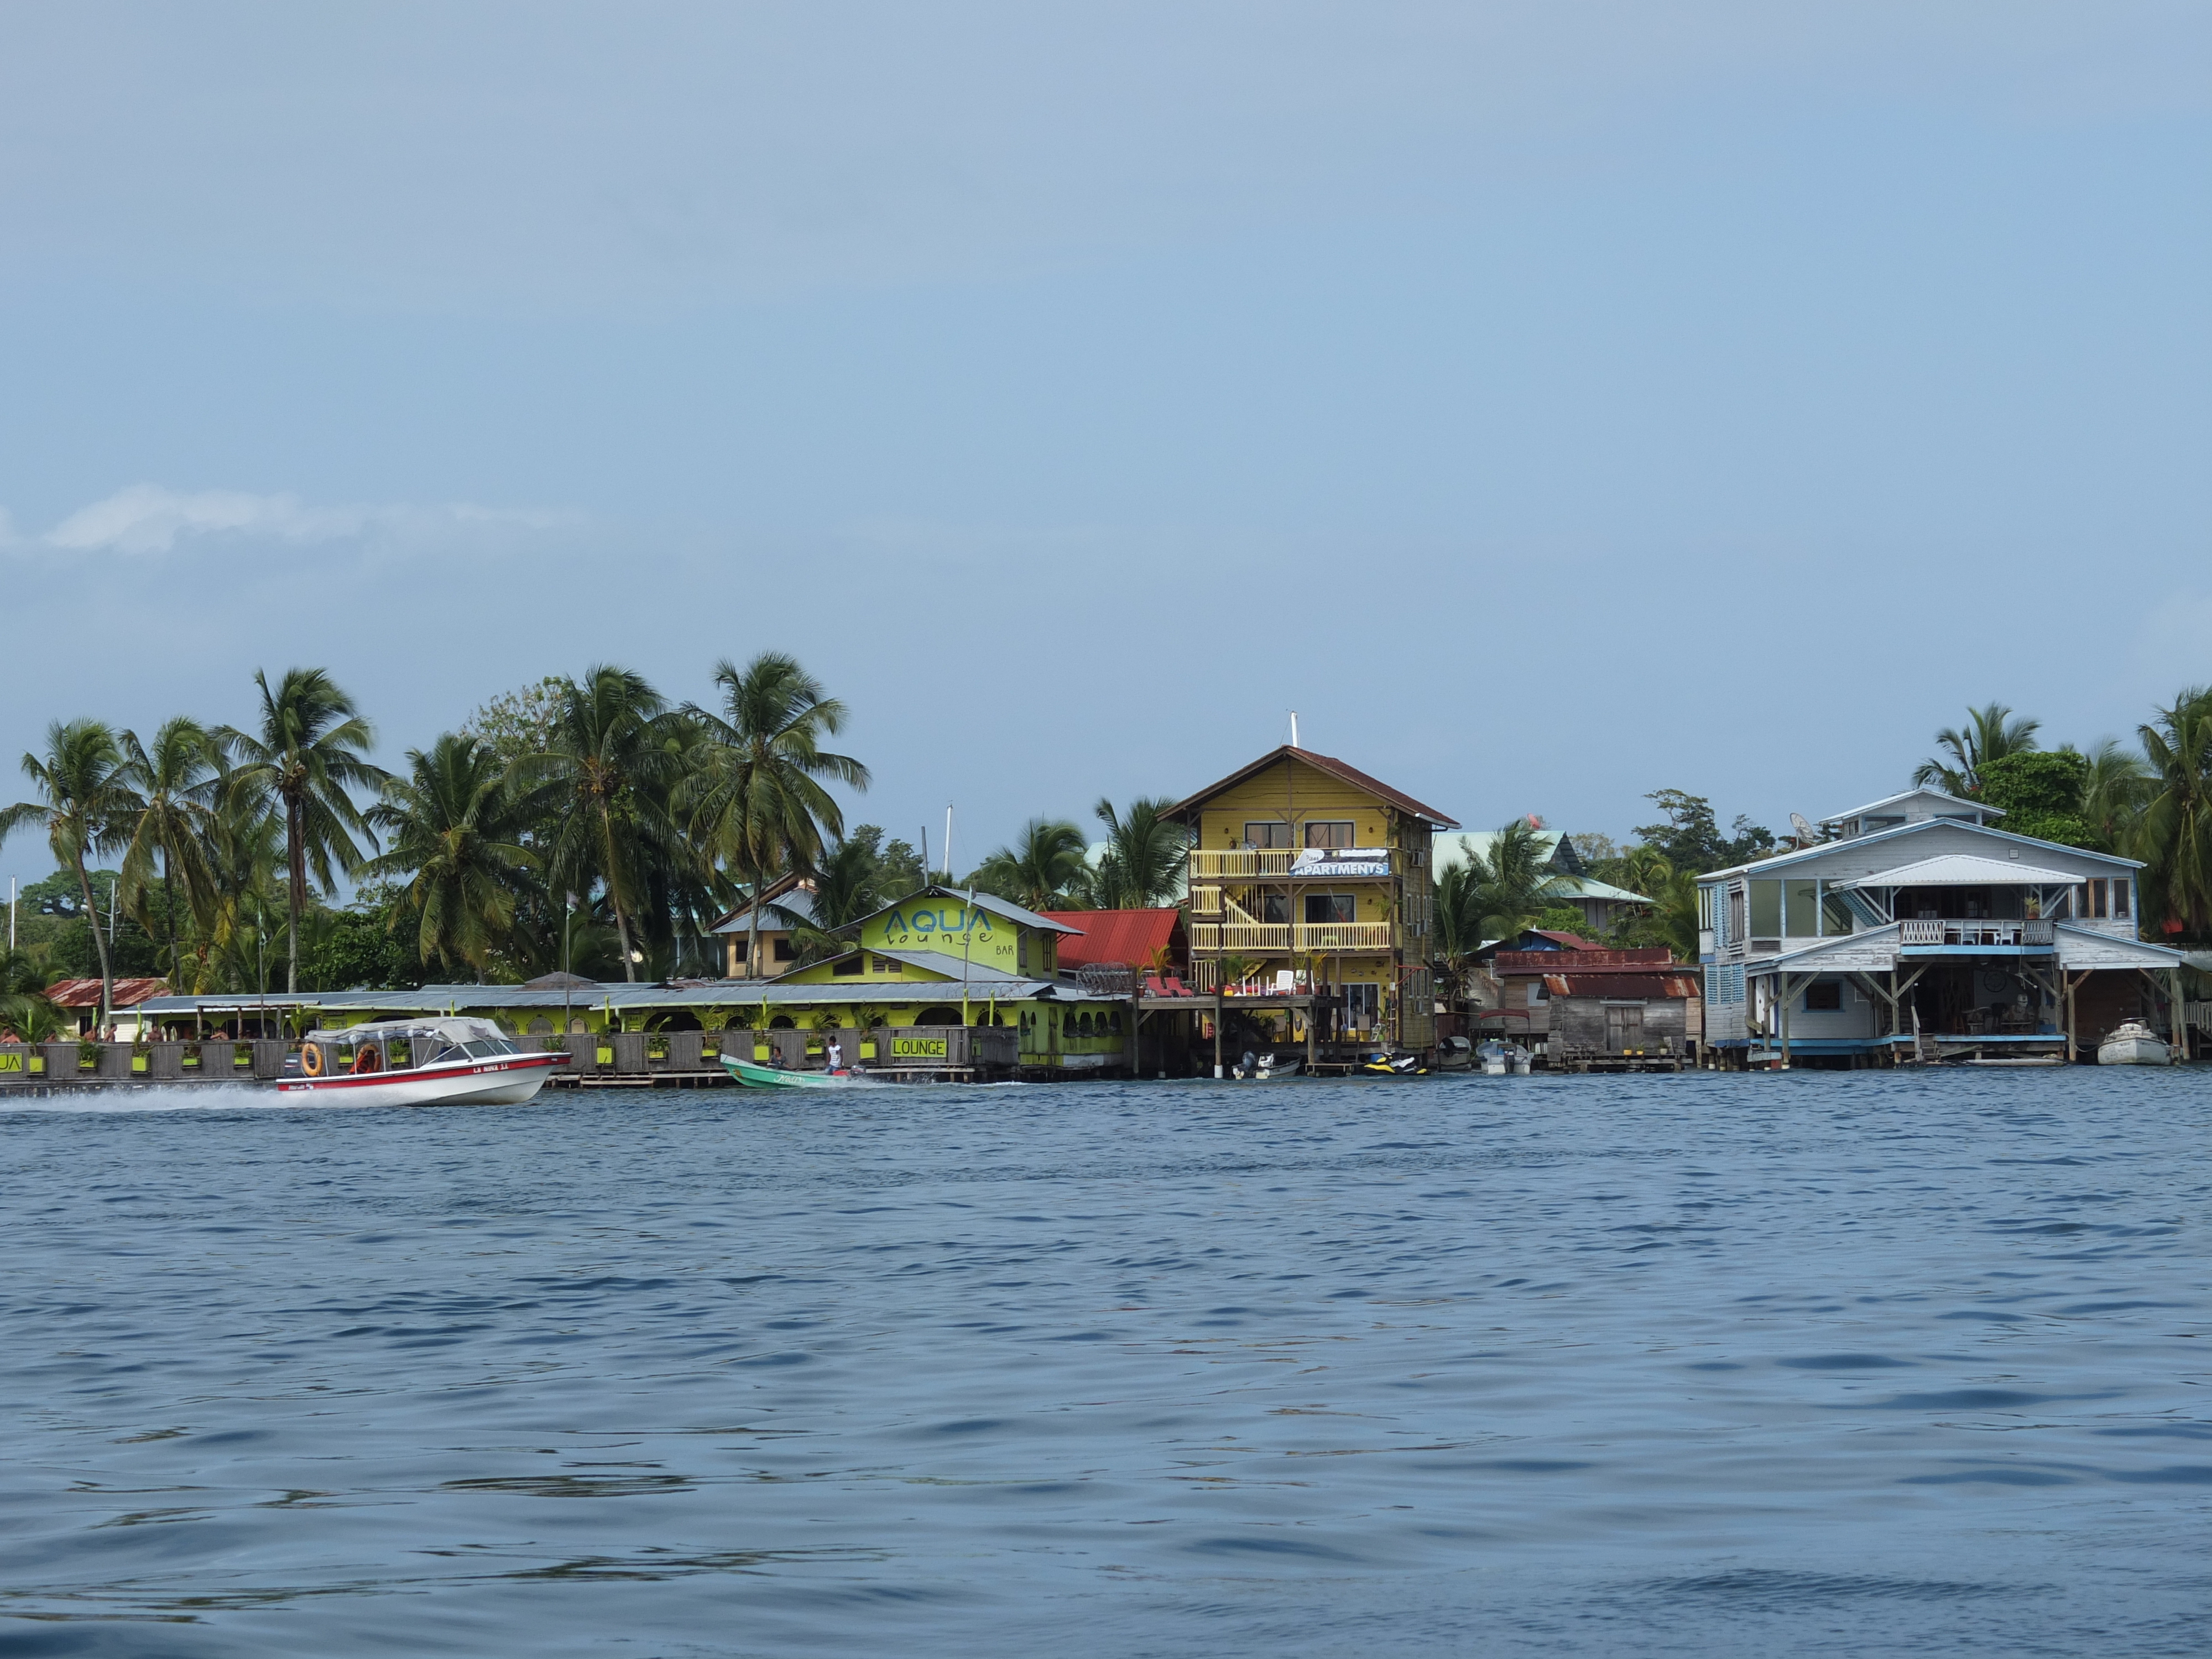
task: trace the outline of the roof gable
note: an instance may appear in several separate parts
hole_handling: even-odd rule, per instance
[[[1814,860],[1833,856],[1846,848],[1856,853],[1874,844],[1932,832],[1946,832],[1991,839],[2003,845],[2033,848],[2132,869],[2143,868],[2142,861],[2099,851],[2039,840],[1986,825],[1978,825],[1946,818],[1929,818],[1836,841],[1820,842],[1814,846],[1750,863],[1703,873],[1696,878],[1701,886],[1753,872],[1763,875]]]
[[[1201,809],[1210,800],[1279,763],[1296,761],[1333,777],[1402,812],[1424,821],[1432,829],[1457,829],[1457,823],[1439,811],[1336,758],[1285,744],[1223,779],[1185,798],[1170,809],[1170,816],[1186,817]]]

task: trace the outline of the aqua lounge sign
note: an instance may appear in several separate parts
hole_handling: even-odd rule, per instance
[[[868,924],[860,940],[864,945],[881,949],[932,951],[978,964],[1014,970],[1018,931],[1010,925],[1002,925],[983,908],[955,900],[901,904],[885,912]]]

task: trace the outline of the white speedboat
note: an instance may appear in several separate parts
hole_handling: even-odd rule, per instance
[[[2118,1027],[2102,1041],[2098,1049],[2099,1065],[2169,1065],[2172,1057],[2169,1046],[2141,1021],[2129,1020]]]
[[[537,1096],[553,1068],[568,1063],[567,1054],[525,1051],[488,1020],[452,1018],[380,1022],[307,1035],[296,1063],[298,1069],[271,1085],[285,1105],[376,1107],[526,1103]]]

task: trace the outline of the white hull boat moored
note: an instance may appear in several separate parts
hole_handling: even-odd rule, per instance
[[[2133,1020],[2124,1023],[2104,1039],[2098,1049],[2099,1065],[2143,1065],[2165,1066],[2172,1063],[2171,1048],[2142,1023]]]
[[[297,1072],[271,1085],[283,1105],[362,1108],[525,1104],[536,1097],[554,1068],[568,1062],[566,1054],[524,1051],[489,1021],[463,1018],[384,1022],[310,1035],[303,1043]]]

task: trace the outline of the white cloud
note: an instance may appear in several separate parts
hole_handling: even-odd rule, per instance
[[[168,553],[182,540],[215,535],[298,544],[357,539],[372,536],[430,536],[443,531],[495,529],[550,530],[571,522],[569,514],[487,508],[463,502],[425,507],[404,505],[313,507],[289,495],[264,495],[225,490],[181,492],[151,484],[137,484],[72,513],[42,538],[47,546],[71,552],[156,555]],[[9,540],[8,521],[0,514],[0,545]]]

